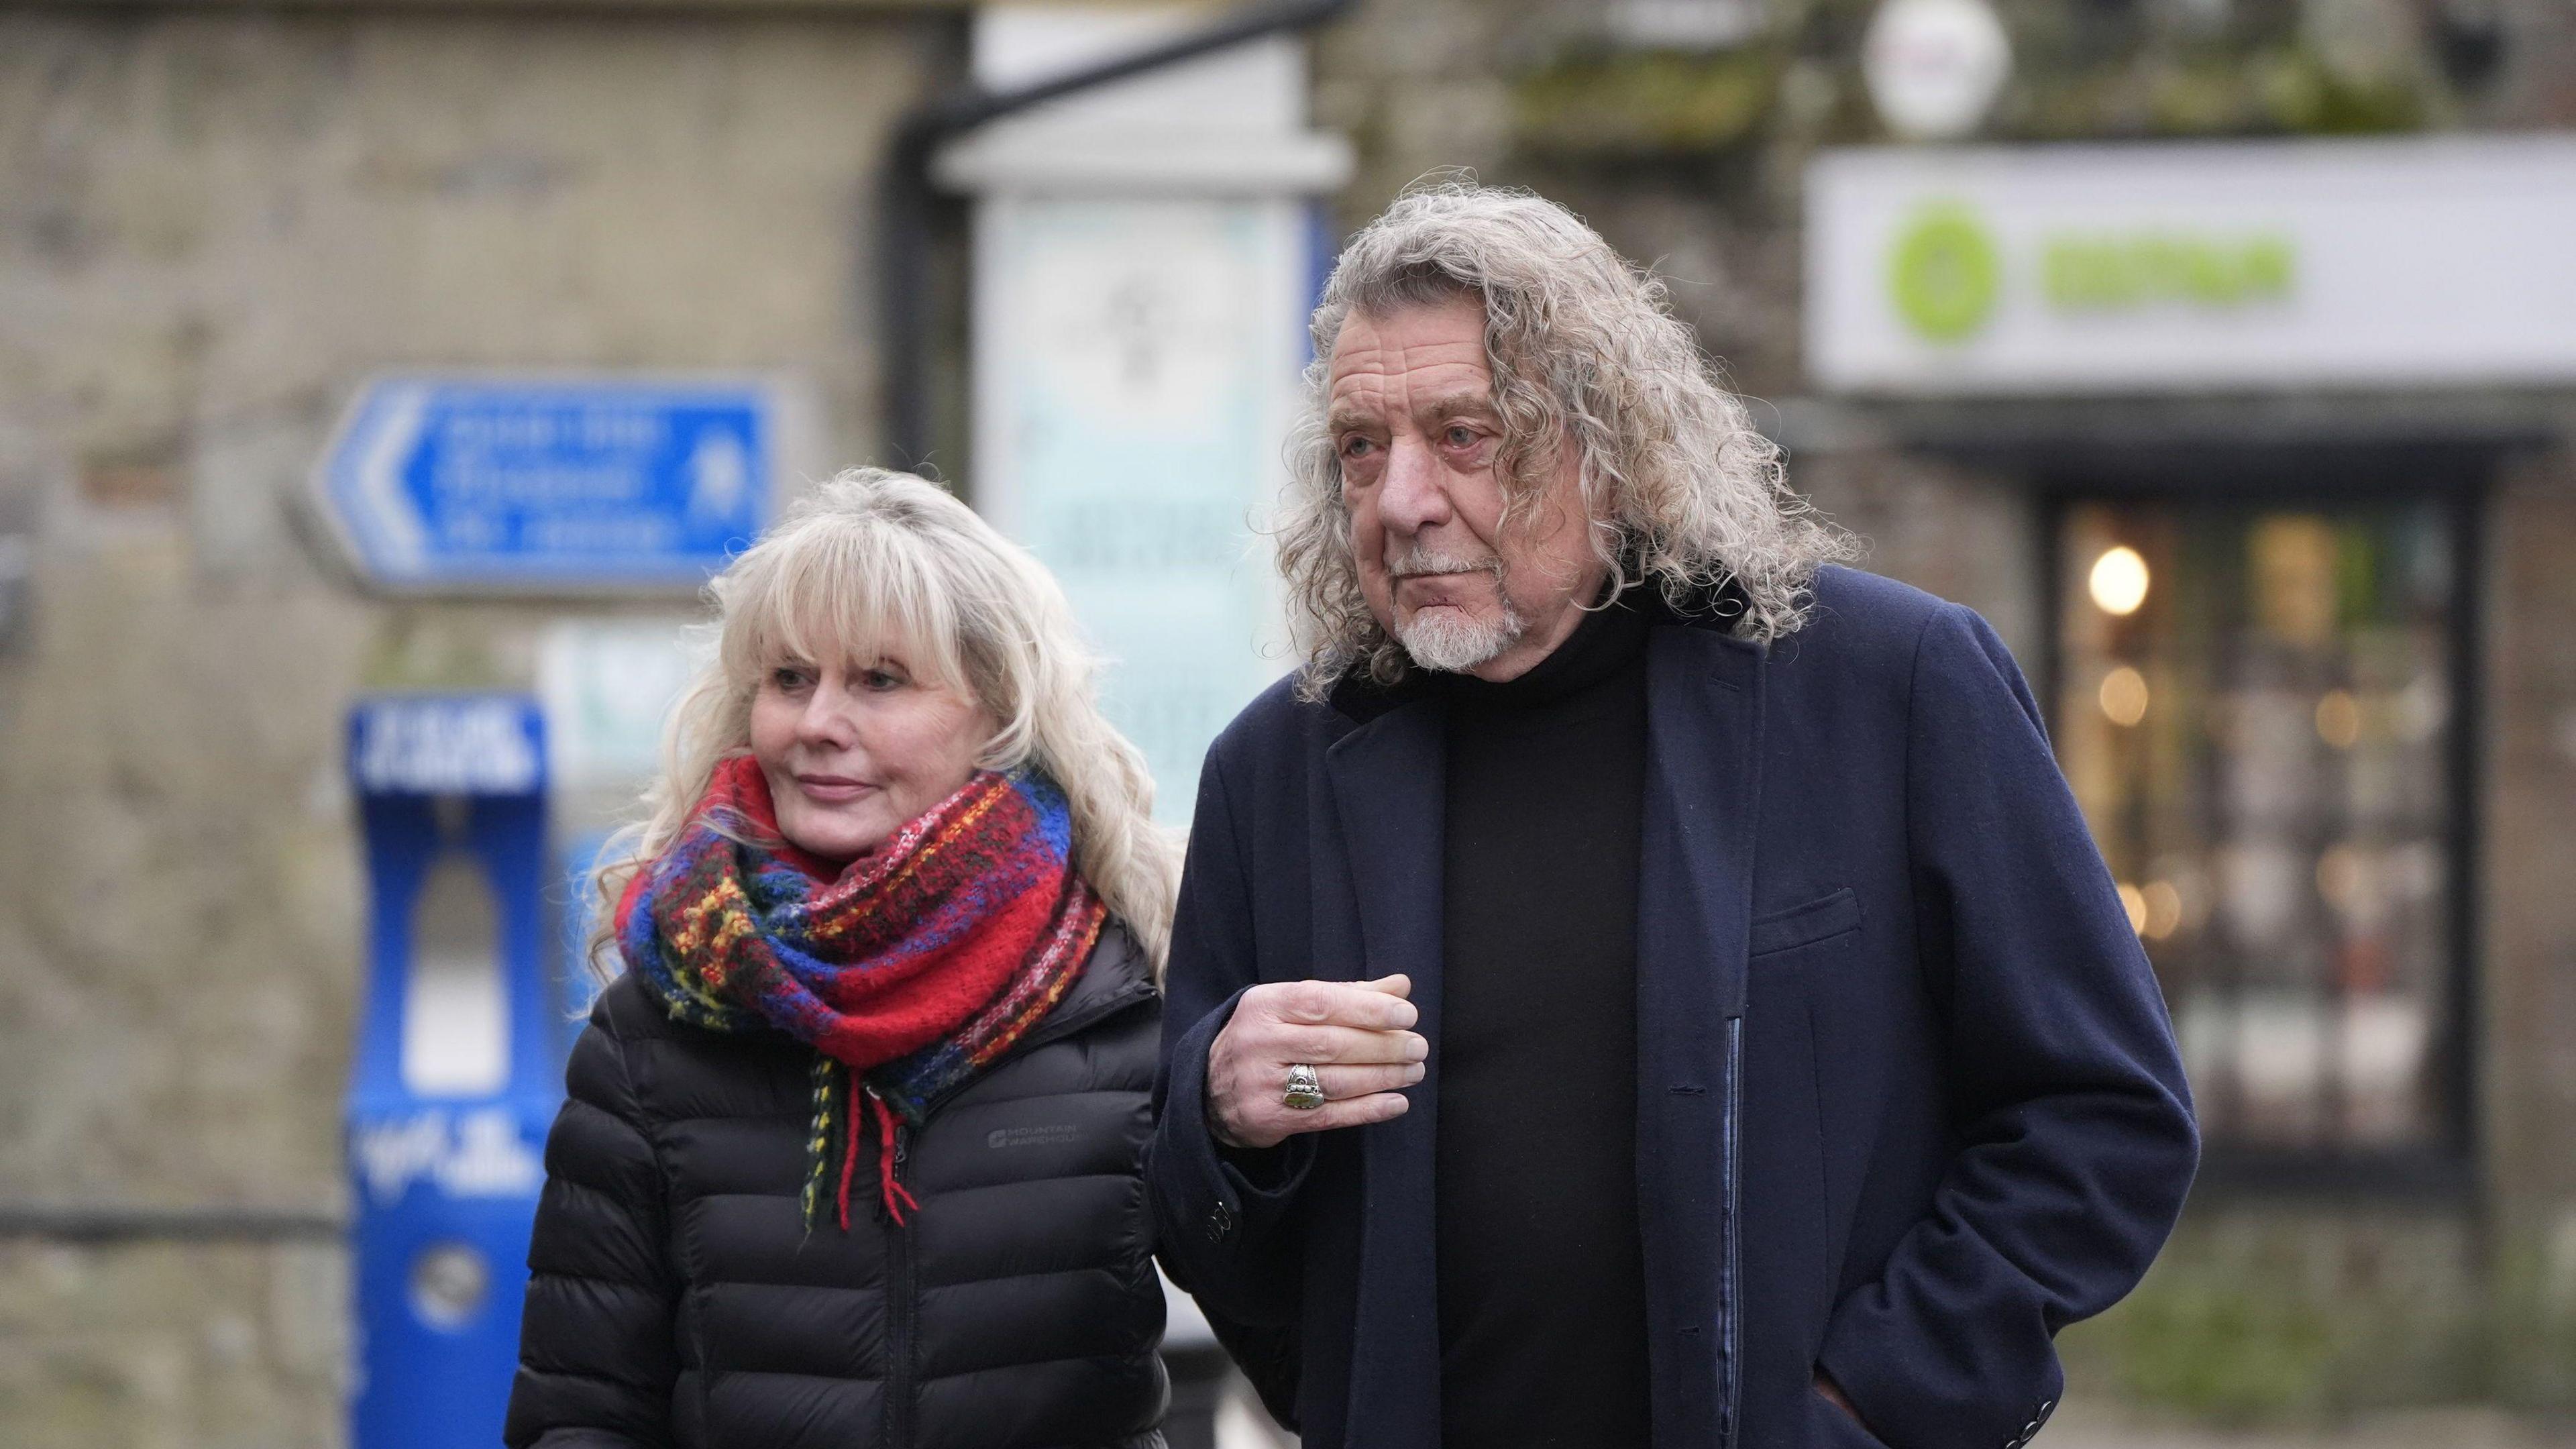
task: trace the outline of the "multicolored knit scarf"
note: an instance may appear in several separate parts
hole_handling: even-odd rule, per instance
[[[825,1184],[837,1165],[839,1225],[846,1230],[862,1090],[876,1116],[881,1199],[896,1222],[914,1202],[894,1173],[898,1117],[918,1127],[930,1103],[994,1062],[1046,1015],[1077,977],[1104,923],[1106,908],[1070,866],[1070,809],[1060,790],[1039,771],[982,772],[869,854],[837,870],[782,841],[766,781],[755,760],[741,756],[722,763],[680,837],[629,882],[616,912],[617,941],[628,967],[676,1019],[723,1033],[774,1027],[817,1049],[803,1208],[809,1227],[821,1219]]]

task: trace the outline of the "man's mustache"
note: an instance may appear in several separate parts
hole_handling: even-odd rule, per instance
[[[1449,553],[1433,548],[1417,545],[1400,551],[1388,561],[1388,571],[1394,578],[1475,573],[1487,573],[1499,581],[1502,574],[1501,560],[1493,555],[1475,556]]]

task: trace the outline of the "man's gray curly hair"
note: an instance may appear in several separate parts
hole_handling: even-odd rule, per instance
[[[1304,374],[1304,405],[1286,446],[1291,477],[1272,527],[1302,666],[1299,693],[1316,700],[1356,667],[1382,685],[1401,679],[1410,660],[1374,617],[1361,591],[1336,449],[1327,425],[1330,356],[1347,316],[1480,299],[1494,404],[1505,431],[1495,466],[1504,483],[1506,527],[1525,517],[1554,465],[1559,439],[1575,449],[1594,544],[1617,590],[1651,579],[1679,607],[1732,579],[1746,600],[1735,631],[1766,642],[1801,627],[1816,567],[1854,552],[1853,542],[1787,489],[1779,448],[1758,432],[1652,274],[1629,264],[1573,212],[1527,192],[1449,180],[1409,191],[1355,237],[1341,255],[1310,322],[1316,357]]]

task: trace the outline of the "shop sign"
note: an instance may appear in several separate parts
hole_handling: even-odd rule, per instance
[[[2576,256],[2563,243],[2576,229],[2576,142],[2551,137],[2430,140],[1845,151],[1822,154],[1808,173],[1806,344],[1812,373],[1828,389],[1932,395],[2187,391],[2248,384],[2288,387],[2562,382],[2576,379]]]

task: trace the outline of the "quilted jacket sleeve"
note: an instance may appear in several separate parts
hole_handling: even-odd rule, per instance
[[[573,1050],[567,1074],[568,1098],[549,1134],[545,1155],[547,1175],[531,1240],[520,1354],[503,1436],[512,1449],[637,1449],[670,1444],[671,1395],[677,1371],[673,1330],[676,1282],[667,1255],[662,1181],[628,1070],[626,1048],[613,1026],[605,996]]]

